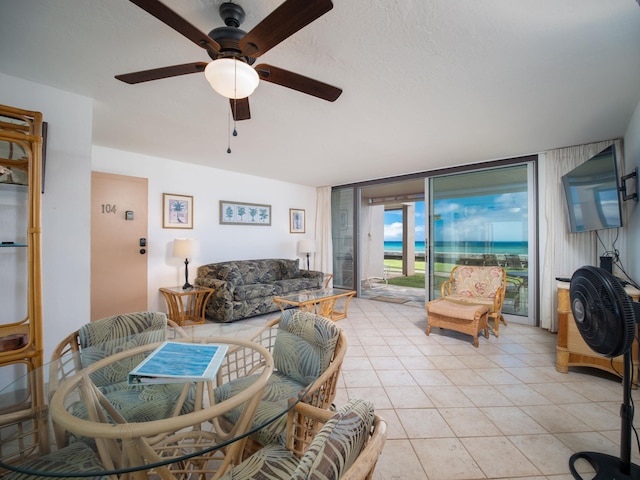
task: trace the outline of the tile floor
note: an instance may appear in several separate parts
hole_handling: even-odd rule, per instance
[[[500,337],[479,338],[479,349],[472,347],[471,337],[448,331],[436,329],[429,336],[425,336],[426,318],[423,308],[355,298],[350,304],[348,317],[338,323],[346,330],[349,343],[336,402],[337,406],[352,397],[373,400],[377,412],[388,422],[387,440],[373,479],[439,480],[484,479],[571,480],[568,463],[571,454],[580,451],[602,452],[618,457],[621,426],[619,411],[623,398],[622,384],[614,378],[595,369],[580,368],[563,375],[555,370],[556,335],[531,327],[512,324],[500,328]],[[577,468],[588,478],[593,477],[589,465],[580,461]],[[632,461],[638,465],[640,457],[634,436]]]
[[[533,327],[511,324],[500,329],[500,337],[479,338],[479,348],[472,347],[472,337],[436,328],[429,337],[425,335],[426,317],[423,307],[354,298],[350,303],[347,318],[338,322],[347,333],[348,347],[335,404],[340,405],[350,398],[370,399],[388,424],[387,440],[374,474],[374,480],[454,480],[477,479],[572,480],[568,465],[570,456],[578,451],[594,451],[620,456],[621,421],[619,412],[623,397],[621,382],[598,369],[574,368],[567,375],[555,371],[556,335]],[[206,324],[212,334],[224,334],[226,329],[242,327],[248,334],[277,313],[225,325]],[[594,477],[589,466],[581,460],[577,469],[587,478]],[[635,436],[632,441],[632,462],[640,464]]]

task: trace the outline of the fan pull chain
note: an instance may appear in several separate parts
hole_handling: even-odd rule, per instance
[[[228,133],[231,131],[231,113],[229,110],[228,117]],[[231,152],[230,144],[231,138],[232,137],[228,134],[228,144],[227,153],[230,154]]]
[[[233,115],[234,119],[233,124],[233,129],[232,134],[235,138],[238,134],[236,127],[236,122],[235,118],[237,117],[237,100],[233,98]],[[228,132],[231,132],[231,111],[229,112],[228,121]],[[231,139],[231,135],[228,135],[228,144],[227,153],[230,154],[231,152],[230,143]]]
[[[237,109],[237,98],[233,98],[233,118],[234,118],[232,135],[235,137],[238,135],[236,127]],[[237,78],[237,74],[236,65],[237,59],[234,62],[234,97],[236,97],[237,87],[236,82]],[[228,144],[227,153],[230,154],[231,152],[230,143],[231,139],[231,135],[228,135]],[[228,132],[231,132],[231,111],[229,114],[228,128]]]
[[[237,108],[237,59],[234,59],[234,124],[233,135],[234,137],[238,135],[236,128]]]

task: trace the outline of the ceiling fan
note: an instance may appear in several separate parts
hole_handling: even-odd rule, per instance
[[[229,2],[222,3],[218,9],[226,26],[215,28],[207,35],[158,0],[129,0],[208,52],[213,61],[188,63],[118,75],[114,78],[130,84],[134,84],[188,74],[204,72],[214,89],[229,99],[234,120],[245,120],[250,118],[250,113],[248,97],[261,80],[289,88],[331,102],[335,101],[342,93],[341,89],[296,73],[266,64],[253,65],[256,59],[333,8],[332,0],[286,0],[248,33],[239,28],[246,14],[240,5]]]

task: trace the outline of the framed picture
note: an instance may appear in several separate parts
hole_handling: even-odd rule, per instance
[[[231,225],[252,225],[271,226],[271,206],[262,204],[250,204],[248,203],[220,200],[220,224]]]
[[[193,229],[193,197],[189,196],[164,193],[163,196],[163,228],[189,229]]]
[[[290,225],[290,233],[305,233],[305,209],[289,209]]]

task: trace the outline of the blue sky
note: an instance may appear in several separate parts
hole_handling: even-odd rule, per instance
[[[402,210],[394,210],[392,211],[385,211],[384,218],[384,241],[402,241]],[[415,225],[415,239],[418,241],[423,241],[425,237],[425,225],[424,202],[415,202],[415,209],[416,214]]]
[[[527,192],[522,192],[438,200],[435,204],[435,215],[441,217],[436,222],[436,241],[497,241],[518,242],[527,240]],[[402,210],[384,212],[384,241],[402,241]],[[415,221],[415,239],[422,242],[425,238],[425,221],[424,202],[416,202],[415,207],[416,216]]]

